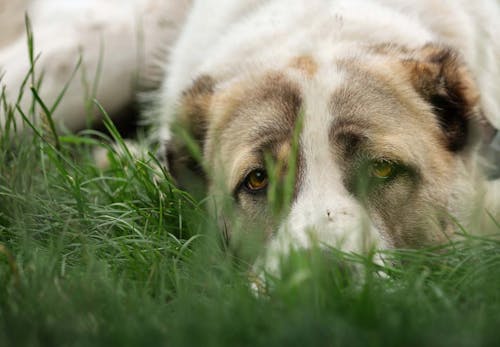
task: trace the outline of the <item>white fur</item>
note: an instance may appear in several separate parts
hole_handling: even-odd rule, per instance
[[[155,53],[164,46],[168,47],[176,38],[188,4],[190,0],[163,1],[151,0],[24,0],[15,11],[6,6],[4,16],[12,19],[12,23],[7,22],[6,26],[17,25],[24,20],[24,9],[28,12],[32,23],[35,40],[35,55],[40,54],[36,67],[38,77],[43,72],[43,82],[40,93],[43,100],[50,108],[69,79],[81,53],[83,59],[82,68],[73,80],[67,93],[54,116],[58,122],[73,131],[80,129],[86,124],[86,105],[90,101],[84,97],[96,97],[108,112],[114,116],[134,99],[138,83],[143,82],[137,78],[149,78],[149,66],[155,64]],[[4,74],[1,85],[6,87],[7,99],[12,105],[17,98],[21,84],[29,70],[28,49],[23,29],[0,41],[7,43],[0,49],[0,69]],[[32,101],[29,89],[26,88],[24,98],[19,105],[26,113]],[[94,80],[100,63],[102,67],[98,81]],[[0,109],[0,125],[5,121],[5,114]],[[98,86],[96,95],[92,95],[92,87],[96,82]],[[86,78],[88,87],[81,80]],[[0,6],[0,19],[3,12]]]
[[[288,216],[279,229],[269,245],[265,261],[266,271],[277,274],[280,259],[288,253],[290,249],[308,248],[314,245],[335,247],[347,252],[365,253],[373,249],[385,248],[386,244],[382,234],[370,220],[363,207],[346,189],[342,181],[342,175],[339,167],[335,164],[330,144],[329,131],[335,119],[327,103],[331,94],[343,84],[344,80],[341,72],[335,69],[335,65],[328,66],[317,73],[313,80],[307,81],[305,89],[302,91],[305,105],[302,112],[304,116],[302,132],[300,138],[300,147],[303,154],[304,176],[297,198],[292,205]]]

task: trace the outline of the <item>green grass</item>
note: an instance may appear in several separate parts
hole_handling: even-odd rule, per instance
[[[35,108],[46,111],[46,120],[41,126],[33,125],[32,136],[19,136],[10,121],[0,131],[0,346],[451,346],[498,346],[500,341],[500,229],[492,231],[498,237],[484,238],[465,236],[462,241],[429,250],[386,252],[386,266],[374,266],[369,256],[314,251],[292,254],[283,268],[283,276],[273,281],[266,294],[256,295],[249,287],[248,266],[221,243],[213,218],[204,212],[203,205],[175,187],[152,155],[139,159],[131,156],[110,121],[106,122],[111,136],[89,131],[74,135],[58,136],[51,117],[54,107],[44,105],[34,87],[32,94],[34,100],[32,110],[20,110],[1,102],[0,106],[9,114],[24,112],[28,124]],[[96,146],[109,149],[110,168],[101,171],[94,164],[91,152]],[[26,78],[38,85],[34,72]],[[338,266],[339,262],[356,266]]]

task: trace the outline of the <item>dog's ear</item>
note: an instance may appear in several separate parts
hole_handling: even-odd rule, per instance
[[[413,58],[404,60],[404,64],[409,69],[411,81],[418,93],[431,105],[443,131],[447,148],[453,152],[458,152],[472,144],[476,143],[479,138],[486,140],[493,134],[494,129],[484,116],[479,106],[480,96],[479,91],[473,78],[465,63],[457,52],[451,48],[429,44],[415,51]]]
[[[215,82],[212,77],[205,75],[196,79],[190,87],[182,93],[176,112],[176,119],[172,127],[172,138],[166,145],[166,158],[169,171],[172,176],[180,187],[189,191],[195,195],[203,194],[206,181],[202,160],[203,147],[209,121],[211,100],[214,92]]]

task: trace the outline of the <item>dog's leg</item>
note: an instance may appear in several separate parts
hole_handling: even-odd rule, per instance
[[[2,29],[0,33],[0,49],[1,49],[17,39],[22,34],[24,25],[24,14],[27,10],[31,0],[0,0],[0,21]]]
[[[35,54],[40,53],[35,65],[35,71],[38,76],[44,75],[39,93],[43,101],[50,107],[57,99],[65,84],[69,81],[80,56],[82,57],[82,64],[60,104],[53,116],[56,122],[73,131],[80,129],[85,126],[89,108],[89,98],[95,97],[111,115],[115,115],[134,98],[138,83],[144,78],[151,80],[150,76],[161,73],[148,68],[154,61],[155,54],[161,46],[168,47],[175,39],[189,4],[191,0],[137,0],[133,1],[103,0],[73,1],[63,0],[39,0],[31,3],[28,12],[32,22],[35,44]],[[30,68],[26,39],[23,35],[0,51],[0,69],[4,74],[1,84],[5,86],[8,101],[13,104],[17,99],[21,85]],[[19,105],[26,112],[32,103],[31,91],[27,87]],[[6,120],[0,109],[0,125]],[[94,116],[99,114],[95,107],[90,110]]]

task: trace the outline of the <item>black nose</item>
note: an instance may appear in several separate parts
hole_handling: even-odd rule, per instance
[[[333,221],[333,214],[331,210],[329,209],[327,209],[326,212],[327,217],[329,221]]]

